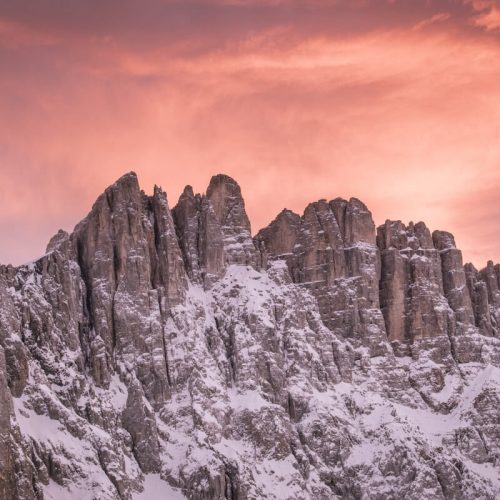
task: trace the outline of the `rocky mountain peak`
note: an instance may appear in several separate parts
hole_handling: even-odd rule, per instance
[[[222,226],[235,224],[244,229],[250,231],[250,222],[245,211],[244,202],[241,192],[241,188],[235,180],[228,176],[223,174],[219,174],[212,177],[206,192],[206,196],[210,200],[218,221]]]
[[[407,226],[400,221],[395,221],[387,220],[384,225],[379,226],[377,230],[378,238],[378,246],[382,249],[388,249],[392,247],[400,250],[409,249],[413,250],[424,249],[434,249],[432,235],[424,222],[415,223],[411,222]]]
[[[432,233],[432,237],[434,246],[437,250],[444,251],[456,248],[455,240],[453,235],[449,232],[436,230]]]
[[[191,185],[186,185],[181,196],[182,198],[182,196],[190,198],[194,198],[195,195],[193,189]]]
[[[65,241],[69,240],[69,234],[65,231],[61,229],[50,239],[50,240],[46,248],[46,253],[48,253],[52,251],[60,245]]]
[[[106,189],[71,235],[61,231],[50,240],[46,255],[24,267],[0,266],[0,499],[67,499],[132,500],[138,498],[187,498],[195,500],[378,498],[496,498],[500,495],[498,409],[500,402],[500,267],[490,262],[482,271],[464,263],[451,233],[430,230],[424,225],[388,220],[376,229],[369,209],[357,198],[310,202],[301,215],[285,209],[253,239],[240,186],[227,175],[214,176],[205,194],[196,194],[188,185],[171,211],[164,191],[156,185],[150,197],[141,191],[136,175],[130,172]]]
[[[194,195],[191,185],[186,187],[173,211],[178,234],[186,265],[190,278],[198,282],[202,282],[209,287],[213,281],[222,274],[227,266],[233,264],[244,264],[257,267],[259,259],[250,231],[250,222],[246,213],[243,199],[239,185],[230,176],[220,174],[212,177],[205,195]]]
[[[371,213],[363,202],[356,198],[350,198],[349,201],[340,198],[336,198],[329,203],[333,212],[334,212],[344,239],[347,244],[354,244],[362,242],[370,244],[375,244],[375,226]]]
[[[116,197],[120,200],[129,200],[131,201],[140,196],[141,191],[138,178],[135,172],[131,171],[123,175],[107,188],[103,194],[108,197],[111,202],[113,201],[113,197]]]
[[[206,192],[206,196],[214,211],[216,219],[220,226],[223,236],[223,240],[226,264],[244,264],[256,267],[259,259],[252,239],[250,222],[245,210],[245,206],[240,187],[235,180],[226,175],[220,174],[212,177]]]

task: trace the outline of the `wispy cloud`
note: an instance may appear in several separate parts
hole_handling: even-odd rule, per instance
[[[433,15],[430,17],[421,21],[414,25],[412,29],[415,30],[419,30],[435,23],[447,21],[452,16],[448,13],[446,12],[442,12]]]
[[[468,193],[478,193],[500,180],[500,91],[497,84],[500,73],[500,46],[495,32],[469,25],[471,16],[480,14],[479,6],[452,1],[428,2],[279,2],[167,2],[158,0],[107,2],[98,10],[92,2],[71,2],[72,8],[49,0],[21,0],[0,5],[0,233],[14,235],[1,243],[0,262],[28,260],[43,251],[46,242],[60,225],[70,229],[85,213],[103,188],[126,170],[135,169],[146,191],[155,183],[162,183],[173,205],[186,182],[203,191],[211,175],[222,170],[240,180],[255,231],[268,222],[285,206],[300,211],[313,199],[355,195],[369,204],[379,224],[388,218],[425,219],[432,228],[453,229],[467,256],[479,265],[488,258],[500,259],[498,248],[459,210]],[[500,218],[493,202],[488,217]],[[470,195],[481,204],[481,195]]]

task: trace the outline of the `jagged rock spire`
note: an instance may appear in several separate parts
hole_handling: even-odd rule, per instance
[[[223,235],[224,248],[226,264],[241,264],[257,266],[258,262],[257,252],[252,240],[250,222],[245,210],[245,206],[240,187],[236,181],[230,177],[226,175],[219,174],[211,178],[209,185],[207,189],[206,196],[212,206]]]
[[[239,185],[230,176],[220,174],[211,178],[206,195],[194,195],[191,185],[186,187],[173,211],[178,235],[186,266],[190,278],[197,282],[202,282],[209,286],[216,279],[221,276],[227,266],[233,264],[242,264],[257,267],[259,257],[251,236],[250,224]]]

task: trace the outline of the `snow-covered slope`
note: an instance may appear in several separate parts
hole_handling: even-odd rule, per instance
[[[491,264],[481,272],[463,264],[450,233],[430,233],[425,226],[388,221],[376,232],[369,211],[358,199],[311,203],[302,217],[285,210],[253,240],[239,186],[227,176],[215,176],[203,197],[186,188],[173,212],[159,187],[150,198],[140,191],[135,174],[127,174],[106,191],[71,235],[61,232],[50,242],[46,256],[20,268],[0,267],[0,499],[295,499],[372,498],[376,499],[493,498],[500,497],[500,292],[500,268]]]

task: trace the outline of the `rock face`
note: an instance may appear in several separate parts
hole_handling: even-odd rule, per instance
[[[379,305],[380,256],[375,243],[375,227],[370,213],[363,203],[354,198],[349,201],[338,199],[328,202],[321,200],[308,206],[301,217],[285,209],[267,228],[259,232],[256,238],[260,248],[267,260],[284,260],[287,264],[292,281],[306,289],[316,298],[323,323],[339,337],[350,339],[355,346],[364,345],[369,346],[373,352],[379,352],[386,337],[384,322]]]
[[[381,282],[381,306],[386,320],[388,337],[392,341],[409,341],[431,337],[447,335],[453,323],[449,318],[450,314],[449,307],[444,295],[440,252],[434,248],[430,232],[423,223],[411,224],[407,227],[399,221],[387,221],[384,225],[378,228],[378,245],[382,255],[383,278]]]
[[[206,195],[194,194],[191,186],[187,186],[173,211],[179,240],[183,255],[187,272],[192,282],[197,283],[204,283],[207,288],[217,279],[222,276],[227,266],[233,264],[250,265],[256,268],[260,259],[251,236],[249,219],[246,213],[240,188],[234,180],[224,175],[217,175],[212,178],[207,190]]]
[[[60,231],[50,242],[45,256],[21,267],[0,266],[0,499],[81,499],[188,498],[192,499],[471,498],[495,499],[500,495],[500,267],[489,263],[481,272],[463,261],[452,235],[439,230],[431,234],[425,225],[388,221],[376,230],[369,209],[357,199],[312,202],[301,217],[286,209],[253,239],[239,184],[224,174],[213,177],[205,194],[195,194],[188,185],[171,212],[164,192],[156,186],[151,197],[143,193],[133,172],[121,178],[99,197],[88,216],[70,234]]]
[[[467,288],[465,271],[460,250],[456,249],[454,237],[450,233],[442,231],[435,231],[433,234],[433,241],[434,247],[440,252],[444,294],[451,308],[454,312],[457,326],[459,333],[466,333],[471,325],[475,325],[475,320],[472,306],[471,295]]]

